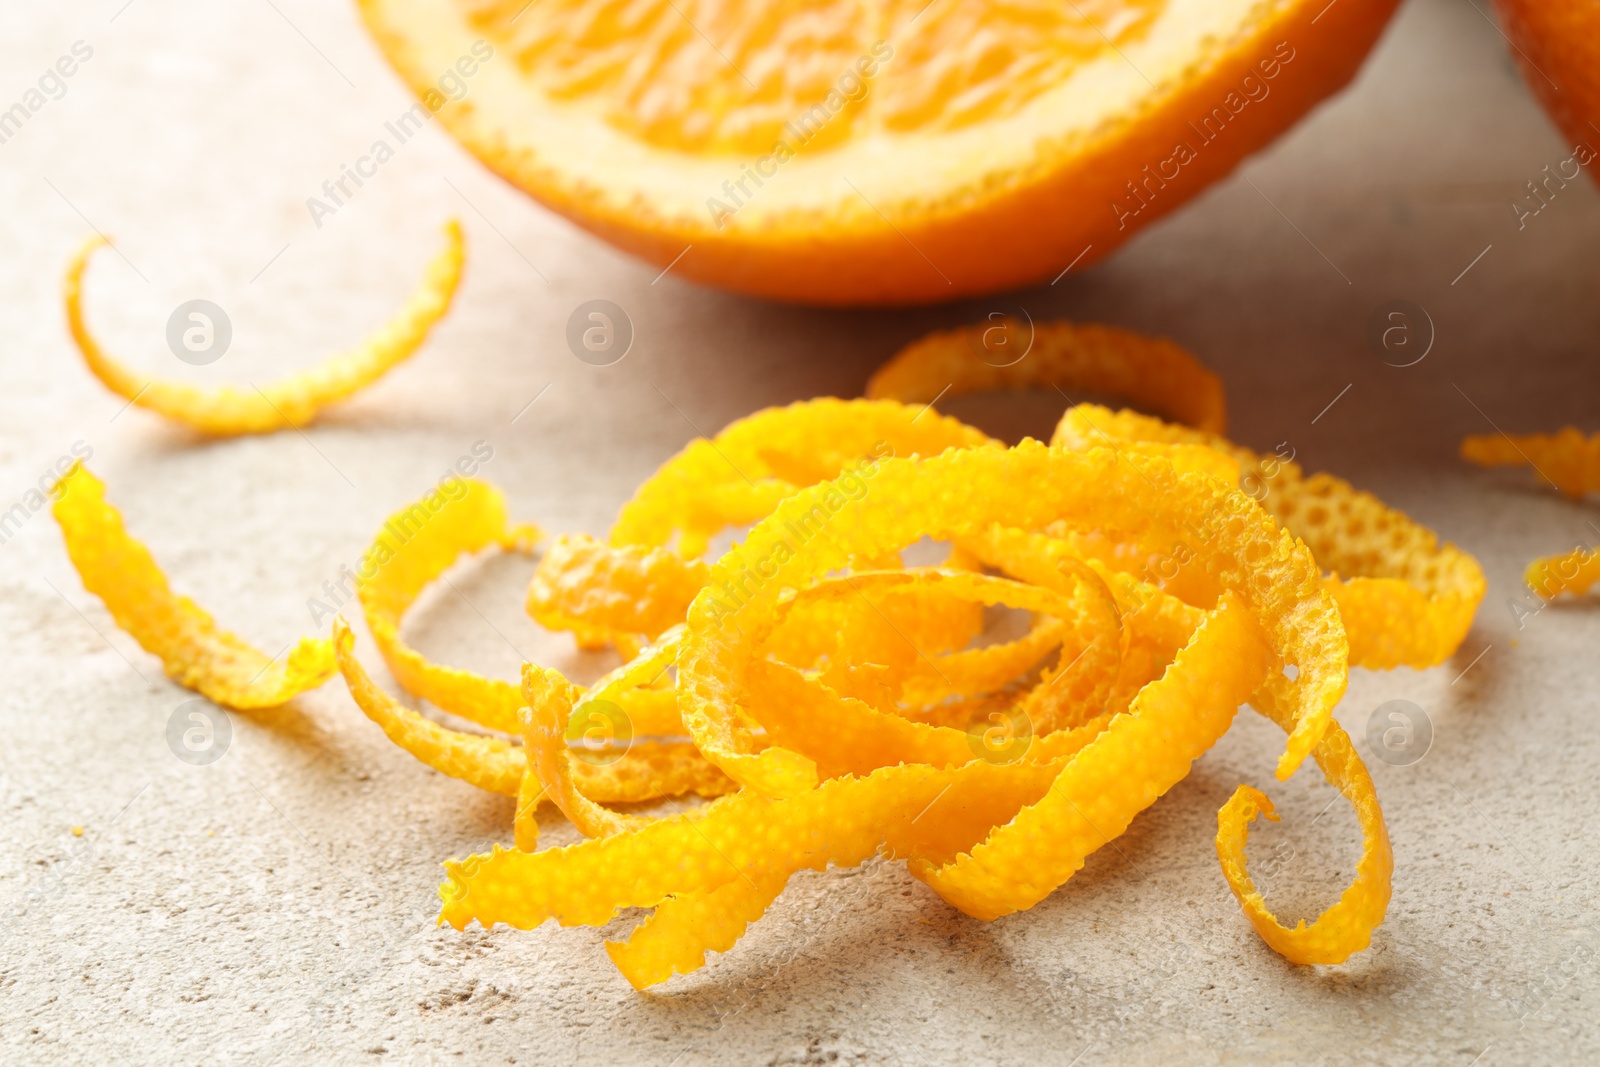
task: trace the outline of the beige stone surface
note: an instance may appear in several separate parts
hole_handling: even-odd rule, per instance
[[[94,55],[0,152],[0,511],[81,441],[127,518],[184,590],[269,651],[312,628],[306,602],[359,554],[382,519],[481,439],[495,448],[484,473],[547,529],[602,531],[632,486],[685,441],[760,406],[826,393],[856,395],[873,366],[906,339],[1003,308],[1114,323],[1178,338],[1227,379],[1237,438],[1353,478],[1481,556],[1491,592],[1460,657],[1433,672],[1356,673],[1338,716],[1359,739],[1379,703],[1414,700],[1432,721],[1432,748],[1409,767],[1373,762],[1397,855],[1393,906],[1371,949],[1340,968],[1289,967],[1257,941],[1228,896],[1211,849],[1215,810],[1241,780],[1269,789],[1285,820],[1260,831],[1252,851],[1283,914],[1310,916],[1337,897],[1358,852],[1353,818],[1310,769],[1281,784],[1270,776],[1281,736],[1250,714],[1124,837],[1036,909],[989,925],[960,917],[893,863],[797,877],[766,919],[702,971],[640,996],[613,972],[595,930],[441,931],[431,925],[440,860],[508,839],[511,805],[423,769],[385,741],[335,683],[269,715],[233,716],[229,750],[210,767],[180,763],[164,740],[169,719],[187,698],[82,589],[43,511],[0,546],[0,1058],[8,1062],[694,1063],[1469,1064],[1578,1063],[1600,1059],[1596,929],[1599,624],[1591,604],[1559,604],[1520,621],[1508,607],[1526,559],[1594,536],[1594,509],[1538,490],[1527,476],[1472,471],[1454,457],[1463,433],[1599,423],[1600,199],[1586,180],[1568,186],[1520,230],[1507,202],[1569,151],[1526,93],[1481,2],[1409,0],[1354,88],[1209,193],[1096,268],[993,300],[905,312],[822,312],[763,304],[689,286],[616,254],[499,184],[435,128],[415,137],[320,228],[304,204],[410,103],[343,2],[91,0],[8,6],[0,18],[0,108],[81,39]],[[453,214],[465,220],[472,256],[457,308],[415,360],[302,434],[207,443],[124,406],[87,376],[69,346],[56,293],[63,260],[96,228],[119,241],[90,271],[90,316],[111,346],[153,373],[260,382],[355,341],[399,304]],[[509,676],[524,655],[592,674],[563,640],[540,634],[519,610],[528,561],[498,558],[467,569],[418,609],[410,633],[428,654]],[[637,332],[628,358],[606,369],[579,363],[562,341],[568,314],[591,297],[624,306]],[[188,372],[164,348],[167,315],[195,296],[226,308],[235,340],[220,363]],[[1365,342],[1373,309],[1403,297],[1427,309],[1437,337],[1423,362],[1386,367]],[[949,406],[1012,436],[1049,427],[1050,402],[977,401]]]

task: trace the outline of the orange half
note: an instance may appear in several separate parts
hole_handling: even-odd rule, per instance
[[[1048,280],[1095,260],[1223,175],[1351,78],[1395,8],[1396,0],[907,0],[359,0],[368,26],[396,69],[452,134],[506,179],[591,232],[677,275],[766,297],[828,305],[908,304],[943,300]]]

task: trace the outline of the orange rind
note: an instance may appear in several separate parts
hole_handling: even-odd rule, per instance
[[[278,706],[329,679],[335,671],[333,649],[327,640],[304,637],[283,657],[269,657],[236,635],[218,626],[212,616],[189,598],[175,594],[148,549],[128,534],[119,511],[105,500],[103,483],[79,462],[57,484],[52,512],[60,527],[66,549],[86,589],[101,599],[117,625],[160,661],[173,681],[229,709],[248,710]]]
[[[353,395],[414,354],[449,308],[461,276],[464,260],[463,236],[459,223],[453,220],[444,227],[446,245],[429,264],[422,281],[399,313],[356,348],[329,358],[312,367],[258,387],[204,386],[182,381],[145,378],[104,350],[91,332],[83,312],[83,277],[94,252],[110,243],[100,234],[88,240],[70,262],[63,281],[63,297],[71,335],[90,372],[107,388],[128,402],[207,435],[220,437],[268,433],[307,426],[323,408]]]

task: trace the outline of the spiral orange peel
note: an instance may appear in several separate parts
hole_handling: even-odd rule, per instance
[[[700,751],[746,788],[703,807],[658,819],[621,819],[586,806],[582,789],[559,764],[571,756],[554,746],[561,711],[575,697],[549,698],[565,681],[530,667],[527,723],[538,717],[554,765],[546,776],[572,802],[574,821],[596,840],[535,853],[499,850],[447,865],[442,922],[603,924],[624,907],[655,907],[655,914],[607,952],[628,980],[640,988],[702,965],[707,952],[725,950],[762,914],[795,870],[858,863],[879,852],[901,858],[950,903],[980,918],[1028,908],[1072,876],[1085,859],[1188,773],[1251,695],[1271,691],[1273,713],[1292,735],[1280,772],[1292,771],[1298,753],[1322,756],[1345,679],[1344,634],[1311,556],[1254,502],[1210,473],[1217,465],[1184,451],[1201,469],[1180,470],[1165,456],[1105,449],[1076,452],[1026,442],[1015,449],[971,448],[878,463],[870,488],[802,542],[792,523],[838,487],[825,482],[792,494],[711,567],[710,580],[692,604],[676,661],[679,714]],[[996,758],[971,731],[919,721],[921,699],[994,686],[985,708],[1022,715],[1059,676],[1047,668],[1012,690],[995,686],[1024,661],[984,649],[929,655],[908,642],[837,642],[815,663],[786,663],[772,653],[790,619],[834,602],[869,618],[897,596],[914,603],[931,588],[986,603],[1026,605],[1039,631],[1077,663],[1102,648],[1081,679],[1083,703],[1109,709],[1075,725],[1068,715]],[[1221,591],[1212,608],[1197,608],[1095,560],[1079,561],[1042,530],[1061,523],[1143,536],[1211,524],[1200,560]],[[1365,943],[1387,904],[1388,878],[1375,869],[1345,895],[1356,904],[1313,927],[1334,952]],[[884,561],[924,538],[953,542],[1005,575],[913,567],[876,571],[860,561]],[[832,658],[859,651],[879,688],[877,703],[838,692],[829,681],[842,676]],[[914,684],[975,651],[1008,669],[980,670],[919,694]],[[731,596],[721,582],[740,572],[760,576]],[[1292,681],[1275,670],[1287,662],[1299,668]]]

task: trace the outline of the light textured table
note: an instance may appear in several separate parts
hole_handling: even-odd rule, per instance
[[[1239,173],[1096,268],[1006,298],[910,312],[819,312],[753,302],[690,286],[618,255],[500,185],[435,128],[409,141],[340,212],[314,226],[304,204],[410,103],[343,2],[91,0],[71,5],[11,4],[0,18],[0,107],[82,39],[94,54],[0,151],[0,510],[78,442],[178,586],[270,652],[311,627],[306,602],[361,552],[390,509],[420,493],[478,439],[495,448],[483,473],[546,529],[602,531],[630,489],[683,442],[761,406],[821,394],[856,395],[874,365],[906,339],[1007,306],[1172,335],[1223,374],[1238,438],[1354,479],[1479,555],[1491,592],[1458,659],[1432,672],[1356,673],[1338,715],[1361,745],[1372,710],[1388,699],[1414,700],[1432,720],[1432,749],[1410,767],[1371,761],[1395,845],[1394,900],[1372,948],[1338,969],[1291,968],[1254,937],[1226,891],[1212,849],[1216,809],[1241,780],[1269,789],[1286,817],[1251,843],[1281,914],[1311,915],[1336,898],[1358,853],[1353,817],[1309,768],[1284,785],[1270,778],[1281,735],[1248,711],[1190,776],[1039,907],[990,925],[960,917],[893,863],[800,877],[733,951],[645,996],[632,992],[607,962],[595,930],[434,930],[438,861],[508,839],[511,804],[425,770],[383,739],[336,682],[271,715],[235,716],[227,755],[208,767],[179,762],[164,737],[181,692],[83,590],[44,511],[0,547],[0,842],[0,1057],[10,1062],[377,1061],[539,1063],[1328,1063],[1522,1064],[1600,1059],[1597,903],[1600,627],[1592,604],[1553,605],[1519,626],[1510,608],[1525,560],[1593,536],[1594,510],[1454,458],[1464,433],[1597,424],[1600,200],[1586,179],[1566,187],[1519,232],[1508,200],[1569,153],[1520,83],[1494,26],[1465,0],[1408,2],[1356,85]],[[353,342],[398,306],[451,214],[464,218],[472,257],[457,307],[416,359],[306,432],[205,444],[123,405],[88,377],[69,346],[57,297],[59,269],[93,226],[120,240],[90,271],[90,315],[113,347],[153,373],[183,371],[161,341],[170,310],[199,295],[226,307],[236,331],[228,356],[196,377],[260,382]],[[511,557],[468,568],[418,608],[409,632],[429,655],[511,677],[523,655],[593,675],[563,639],[540,634],[519,610],[529,562]],[[638,331],[632,353],[609,369],[579,363],[562,342],[568,313],[595,296],[623,305]],[[1384,365],[1365,342],[1372,310],[1400,297],[1425,307],[1438,336],[1425,360],[1404,370]],[[948,406],[1010,434],[1048,429],[1053,404],[982,401]],[[574,837],[550,816],[549,840]]]

